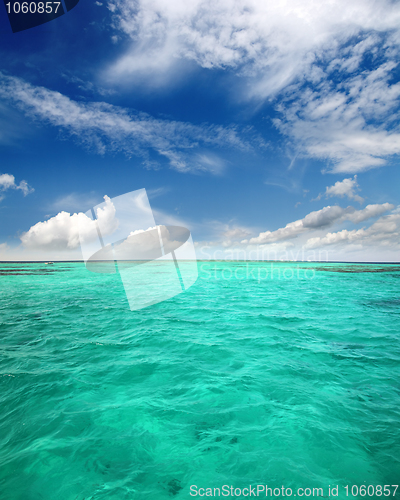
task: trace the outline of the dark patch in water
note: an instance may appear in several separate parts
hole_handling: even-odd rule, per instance
[[[13,275],[17,276],[26,275],[48,275],[53,274],[57,272],[61,272],[64,270],[56,269],[29,269],[23,268],[21,269],[0,269],[0,276],[5,275],[3,276]]]
[[[182,488],[182,487],[179,480],[175,479],[173,479],[168,482],[168,491],[171,496],[173,496],[177,495]]]
[[[372,273],[393,272],[400,272],[400,267],[396,266],[375,268],[371,268],[362,266],[346,266],[344,267],[305,267],[302,269],[313,269],[317,271],[323,271],[341,273]],[[400,275],[393,275],[397,277]]]
[[[335,343],[330,343],[331,349],[331,356],[336,359],[341,360],[354,360],[364,358],[364,353],[359,352],[367,346],[362,344],[348,343],[350,344],[344,343],[339,343],[333,342]]]
[[[351,344],[344,343],[332,342],[331,345],[333,348],[338,349],[349,349],[351,350],[364,349],[366,346],[362,344],[357,344],[355,343]]]
[[[391,308],[395,308],[400,306],[400,298],[396,298],[394,299],[381,300],[373,301],[369,301],[369,302],[365,304],[370,307],[374,307]]]

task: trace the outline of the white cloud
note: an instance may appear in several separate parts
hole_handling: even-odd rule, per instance
[[[182,82],[181,73],[183,66],[199,65],[203,68],[227,70],[231,78],[225,79],[236,97],[238,85],[249,99],[276,99],[279,118],[273,122],[293,148],[295,157],[307,156],[327,162],[327,170],[344,173],[355,173],[385,165],[391,157],[400,153],[399,104],[400,84],[396,83],[396,69],[400,56],[400,3],[389,0],[334,0],[327,2],[312,0],[270,1],[248,0],[195,0],[188,2],[181,0],[109,0],[108,5],[116,32],[114,39],[130,38],[131,47],[108,68],[107,77],[117,84],[124,80],[146,79],[144,88],[155,82]],[[156,162],[148,153],[149,149],[168,160],[172,167],[181,171],[204,170],[220,173],[224,164],[205,152],[204,156],[192,153],[197,147],[249,148],[248,142],[241,140],[234,127],[199,126],[137,114],[103,103],[75,102],[56,92],[30,86],[22,81],[2,76],[3,97],[15,100],[24,111],[68,130],[82,141],[96,146],[100,153],[109,149],[142,156],[146,165],[152,167]]]
[[[316,237],[308,239],[305,248],[309,249],[329,246],[334,245],[358,245],[362,247],[367,246],[377,246],[390,247],[391,250],[400,250],[400,210],[399,208],[392,213],[380,218],[367,229],[363,228],[356,230],[343,230],[333,233],[328,233],[322,237]]]
[[[343,216],[346,210],[338,206],[327,206],[320,210],[312,212],[302,219],[289,223],[284,228],[280,228],[274,231],[268,231],[262,232],[256,237],[254,237],[249,240],[243,240],[242,243],[247,244],[263,244],[272,243],[293,238],[306,231],[309,229],[323,227],[330,224],[339,219]]]
[[[239,237],[239,231],[235,231],[233,225],[231,230],[227,230],[222,239],[217,237],[206,240],[195,242],[196,252],[199,259],[210,260],[242,260],[271,261],[275,260],[294,261],[340,261],[359,262],[398,261],[400,246],[400,207],[395,208],[392,204],[386,203],[381,205],[370,205],[362,210],[357,210],[350,206],[346,208],[336,207],[326,207],[320,211],[312,212],[302,219],[288,224],[276,231],[260,233],[258,237],[239,241],[235,238],[229,239],[230,231]],[[362,222],[372,218],[376,218],[388,211],[392,211],[371,224],[368,228],[354,229],[342,229],[336,232],[327,233],[326,228],[333,225],[338,226],[347,221],[355,223]],[[251,231],[246,229],[247,234]]]
[[[321,229],[337,222],[341,222],[346,220],[358,223],[366,220],[370,218],[378,216],[395,207],[392,204],[386,203],[381,205],[369,205],[362,210],[357,210],[350,206],[346,208],[335,206],[327,206],[320,210],[309,213],[304,218],[287,224],[284,228],[280,228],[274,231],[268,231],[262,232],[256,237],[241,242],[244,244],[259,245],[273,243],[294,238],[301,234]]]
[[[37,223],[21,236],[21,242],[25,248],[34,249],[59,250],[72,250],[78,248],[80,244],[80,234],[86,241],[97,238],[97,223],[82,213],[76,213],[72,214],[63,211],[46,221]],[[110,233],[115,229],[118,222],[115,217],[115,208],[109,197],[105,196],[105,205],[103,208],[99,207],[96,212],[97,219],[102,228],[102,232],[103,236]]]
[[[78,247],[80,243],[79,236],[79,219],[82,219],[82,223],[87,223],[89,227],[93,222],[85,215],[81,213],[72,215],[66,212],[62,212],[44,222],[39,222],[33,226],[25,233],[21,236],[21,240],[24,246],[28,248],[47,248],[59,250],[74,249]]]
[[[396,66],[395,62],[385,62],[372,71],[366,70],[356,76],[344,77],[339,85],[334,83],[327,78],[333,78],[334,68],[330,68],[332,74],[326,75],[326,80],[315,89],[308,86],[288,93],[285,101],[277,107],[282,117],[273,121],[278,129],[287,136],[298,153],[321,160],[327,160],[332,172],[344,172],[355,173],[385,165],[390,157],[400,153],[400,134],[398,125],[400,88],[400,83],[391,83],[392,73]]]
[[[389,0],[334,0],[327,2],[312,0],[270,1],[248,0],[196,0],[189,2],[182,0],[109,0],[108,7],[112,13],[116,30],[131,39],[131,47],[108,70],[108,77],[118,83],[126,77],[130,82],[147,77],[146,84],[170,82],[186,60],[208,69],[223,69],[240,78],[230,82],[230,88],[240,86],[247,98],[264,99],[278,98],[280,118],[275,124],[291,143],[296,154],[327,161],[333,172],[355,173],[385,165],[389,158],[400,153],[400,133],[398,125],[400,86],[396,81],[395,71],[400,57],[400,3]],[[287,94],[282,103],[282,92]]]
[[[175,66],[178,59],[194,61],[203,68],[232,68],[244,75],[256,76],[256,83],[250,92],[267,96],[283,88],[298,76],[309,72],[317,56],[323,50],[331,50],[359,33],[371,30],[397,30],[400,23],[400,7],[389,0],[363,0],[323,2],[312,0],[300,0],[265,2],[257,0],[196,0],[189,2],[174,0],[167,2],[160,0],[109,0],[108,7],[113,12],[115,28],[132,39],[132,46],[109,71],[117,78],[127,75],[134,76],[136,70],[147,70],[153,74],[159,72],[159,61],[162,73],[170,66]],[[372,40],[359,45],[347,67],[355,67],[363,53],[374,45]],[[316,70],[313,78],[318,78]]]
[[[0,96],[12,101],[27,115],[44,120],[53,125],[64,129],[83,143],[94,145],[99,153],[103,153],[107,150],[122,151],[128,155],[134,154],[143,157],[145,164],[151,165],[152,161],[149,155],[149,149],[167,159],[172,167],[182,172],[201,170],[219,173],[223,167],[221,160],[211,154],[202,153],[197,159],[192,151],[199,147],[206,148],[212,147],[231,148],[246,151],[252,150],[250,143],[239,138],[236,128],[205,124],[200,126],[178,121],[156,119],[144,113],[133,113],[126,109],[103,103],[89,103],[74,101],[59,93],[42,87],[35,87],[18,78],[5,76],[0,73]]]
[[[60,260],[82,260],[82,253],[80,246],[82,242],[90,245],[92,241],[97,250],[98,236],[97,226],[101,228],[101,234],[103,238],[121,228],[121,223],[118,219],[113,202],[108,196],[104,196],[105,203],[100,207],[96,208],[96,215],[97,223],[83,213],[70,213],[63,211],[45,221],[36,223],[26,232],[20,236],[21,245],[11,247],[6,243],[0,243],[0,260],[12,261],[47,260],[55,261]],[[153,207],[153,214],[158,224],[186,227],[196,226],[189,221],[168,214]],[[64,201],[74,203],[76,200],[74,194],[71,199],[67,196]],[[131,234],[138,234],[144,231],[139,230],[131,232]],[[136,198],[136,203],[141,203],[141,197]],[[147,229],[155,229],[151,227]]]
[[[397,260],[396,253],[400,248],[400,207],[394,210],[394,206],[388,203],[380,205],[370,205],[362,210],[356,210],[352,207],[328,207],[309,214],[301,220],[290,223],[277,231],[260,233],[259,237],[240,241],[244,237],[254,233],[254,229],[247,228],[234,223],[224,224],[216,221],[206,222],[195,227],[195,232],[208,229],[212,233],[210,241],[195,241],[198,257],[204,259],[285,260],[354,260],[362,261]],[[97,239],[97,229],[93,221],[81,213],[72,215],[62,212],[47,221],[37,223],[21,236],[22,246],[12,249],[6,243],[0,244],[0,256],[5,260],[49,260],[82,259],[79,249],[79,232],[87,240],[91,238]],[[393,212],[378,219],[368,228],[355,229],[351,230],[343,229],[334,233],[324,233],[324,228],[347,221],[356,223],[380,216],[389,210]],[[110,234],[115,228],[117,222],[113,205],[110,199],[106,197],[105,209],[101,212],[97,211],[97,219],[103,219],[100,224]],[[181,220],[170,218],[159,211],[158,218],[162,219],[159,223],[163,223],[181,226],[197,226]],[[137,231],[131,234],[137,234],[142,231]]]
[[[24,180],[20,181],[20,183],[16,184],[14,176],[10,174],[4,173],[6,174],[0,174],[0,192],[3,192],[7,190],[12,189],[21,190],[24,196],[28,195],[34,191],[34,189],[28,185],[28,183]],[[0,201],[5,197],[0,194]]]
[[[356,210],[353,212],[346,215],[346,219],[351,221],[355,223],[359,223],[369,219],[375,217],[379,216],[388,211],[394,209],[394,205],[387,203],[382,204],[373,204],[367,205],[364,209],[360,210]]]
[[[353,179],[351,178],[343,179],[343,181],[338,181],[332,186],[327,186],[324,194],[326,198],[333,197],[339,197],[343,198],[345,196],[361,203],[365,200],[355,192],[359,190],[359,186],[357,182],[357,176],[355,175]],[[315,199],[319,200],[322,196],[322,193]]]
[[[14,188],[16,187],[15,182],[15,178],[13,175],[7,174],[1,174],[0,177],[0,189],[5,190],[10,188]]]

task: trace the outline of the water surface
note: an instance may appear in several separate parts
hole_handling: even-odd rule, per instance
[[[328,497],[328,485],[339,485],[339,498],[345,498],[343,485],[388,485],[400,483],[400,266],[368,264],[255,263],[199,262],[199,281],[184,294],[142,310],[130,312],[119,276],[88,273],[82,263],[57,263],[51,266],[40,263],[0,263],[0,385],[0,498],[7,500],[191,499],[189,486],[220,488],[224,484],[240,488],[258,484],[290,488],[322,487]]]

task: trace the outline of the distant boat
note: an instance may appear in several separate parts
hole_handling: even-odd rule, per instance
[[[45,264],[54,264],[54,262],[45,262]]]

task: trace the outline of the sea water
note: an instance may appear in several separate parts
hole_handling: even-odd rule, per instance
[[[89,273],[82,263],[0,263],[0,498],[5,500],[178,499],[200,498],[202,494],[238,497],[257,491],[245,488],[259,486],[259,497],[275,496],[316,496],[362,498],[368,486],[366,497],[382,498],[400,482],[400,266],[387,264],[352,264],[244,262],[199,262],[199,279],[189,290],[161,303],[131,312],[119,275]]]

